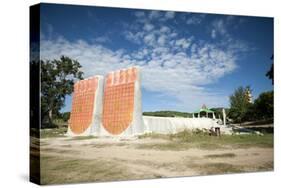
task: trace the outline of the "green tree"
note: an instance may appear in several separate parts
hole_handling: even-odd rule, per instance
[[[70,59],[70,58],[65,56],[61,56],[59,60],[51,60],[53,61],[48,60],[44,61],[42,59],[40,63],[41,71],[41,117],[42,127],[53,127],[52,119],[53,121],[53,116],[57,116],[59,114],[59,110],[64,106],[65,97],[73,92],[74,81],[78,79],[81,81],[83,73],[80,69],[82,67],[78,61]]]
[[[214,111],[217,119],[218,118],[220,117],[221,121],[223,118],[223,111],[222,113],[223,108],[211,108],[210,110]],[[228,115],[229,111],[229,109],[228,108],[224,108],[225,110],[226,115]]]
[[[256,99],[254,104],[255,108],[256,117],[259,119],[264,119],[273,118],[274,110],[273,112],[274,96],[273,91],[267,91],[269,92],[264,92],[260,94],[258,98]]]
[[[274,83],[274,66],[272,62],[270,70],[266,73],[266,76],[270,79],[272,80],[272,86]],[[274,58],[272,54],[271,60],[273,61]]]
[[[229,115],[235,122],[239,122],[240,123],[245,120],[248,110],[251,105],[251,104],[248,97],[247,92],[249,88],[250,87],[243,88],[245,87],[238,87],[230,97],[230,108]]]
[[[65,123],[66,122],[69,120],[70,116],[70,112],[63,112],[65,113],[61,113],[61,117]]]

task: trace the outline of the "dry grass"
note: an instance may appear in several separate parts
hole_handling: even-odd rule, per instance
[[[67,154],[77,154],[80,152],[76,150],[69,150],[61,149],[49,148],[45,148],[43,151],[45,152],[58,154],[62,153],[61,154],[69,153]]]
[[[41,184],[57,184],[74,183],[83,182],[106,181],[114,181],[121,180],[130,179],[131,175],[128,170],[124,167],[119,165],[111,161],[99,160],[85,160],[70,158],[66,158],[55,156],[57,157],[51,156],[42,156],[41,159]]]
[[[210,136],[203,132],[197,131],[194,132],[190,131],[184,131],[179,133],[167,135],[150,133],[139,137],[141,139],[147,138],[158,139],[163,139],[171,141],[170,143],[146,144],[138,146],[139,149],[147,149],[152,148],[150,149],[167,150],[185,150],[191,148],[205,149],[209,150],[210,149],[215,150],[213,149],[236,148],[243,148],[258,147],[273,148],[273,134],[266,134],[262,136],[252,134],[248,135],[223,135],[220,137]]]
[[[263,164],[258,167],[257,170],[258,171],[267,171],[275,169],[274,168],[274,163],[273,162],[270,162]]]
[[[180,133],[168,135],[154,134],[148,134],[141,136],[139,140],[118,141],[120,142],[105,140],[89,140],[97,137],[89,137],[59,138],[43,139],[44,144],[40,145],[41,153],[40,163],[41,167],[40,175],[41,179],[41,184],[57,184],[68,183],[91,182],[113,181],[139,179],[182,176],[203,175],[261,171],[273,170],[273,159],[272,155],[273,139],[273,134],[265,134],[264,136],[250,135],[224,135],[220,137],[215,137],[207,135],[201,132],[191,132],[185,131]],[[34,161],[37,165],[39,156],[37,151],[39,144],[38,139],[34,139],[32,147],[32,153]],[[250,164],[244,161],[250,161]],[[38,172],[34,171],[38,176]]]
[[[77,140],[83,140],[94,139],[98,138],[98,137],[90,135],[91,136],[79,136],[73,137],[67,140],[70,140],[68,141]]]
[[[65,127],[61,127],[59,128],[45,129],[41,129],[40,132],[40,138],[46,138],[61,137],[65,137],[66,131],[67,133],[67,128]]]
[[[202,175],[206,175],[221,174],[236,173],[243,172],[243,167],[236,166],[228,163],[223,163],[217,162],[219,163],[213,163],[199,164],[195,164],[191,165],[192,167],[200,171]]]
[[[219,154],[205,155],[206,158],[232,158],[237,156],[233,153],[225,153],[223,154]]]
[[[136,145],[136,148],[139,149],[143,149],[160,150],[165,150],[163,151],[167,150],[176,151],[186,150],[190,148],[191,147],[187,144],[179,144],[176,142],[171,142],[167,143],[148,143],[140,144]]]

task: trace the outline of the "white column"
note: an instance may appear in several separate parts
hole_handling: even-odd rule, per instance
[[[223,123],[225,127],[226,124],[226,118],[225,109],[224,108],[222,109],[223,115]]]

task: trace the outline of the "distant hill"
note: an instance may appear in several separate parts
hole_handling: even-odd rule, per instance
[[[192,114],[190,113],[185,112],[173,111],[157,111],[153,112],[143,112],[143,115],[148,116],[166,117],[192,117]]]

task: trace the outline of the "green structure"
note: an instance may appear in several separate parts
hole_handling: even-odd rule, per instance
[[[205,104],[203,104],[201,108],[201,109],[198,110],[194,112],[193,112],[192,116],[193,114],[193,118],[199,118],[203,117],[215,119],[215,112],[207,108]]]

